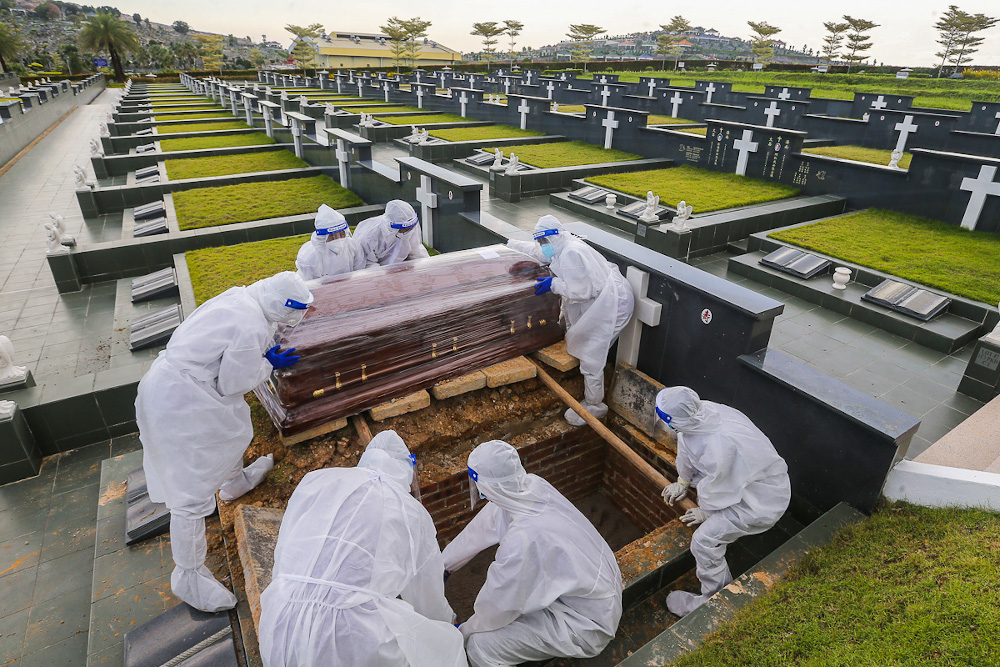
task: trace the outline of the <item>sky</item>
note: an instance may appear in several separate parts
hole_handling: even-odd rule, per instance
[[[477,0],[431,0],[423,2],[402,2],[398,0],[366,0],[357,11],[345,11],[351,4],[296,0],[277,2],[261,0],[170,0],[123,0],[114,4],[122,11],[167,24],[184,19],[193,29],[258,38],[263,34],[282,43],[290,42],[290,35],[282,28],[288,23],[303,25],[320,22],[328,32],[376,32],[389,16],[419,17],[432,22],[429,32],[430,39],[462,52],[480,49],[480,39],[469,34],[472,22],[514,19],[526,24],[515,48],[538,47],[563,40],[570,23],[593,23],[614,34],[655,29],[679,13],[693,24],[716,29],[726,36],[748,38],[750,33],[746,20],[765,21],[782,29],[778,37],[798,49],[805,45],[818,50],[824,37],[823,21],[839,20],[843,14],[874,21],[881,26],[871,31],[873,46],[869,54],[888,65],[927,66],[937,65],[934,24],[950,2],[960,2],[959,7],[966,12],[1000,15],[1000,4],[993,0],[843,0],[830,6],[799,0],[769,0],[754,8],[743,0],[716,0],[687,7],[664,5],[646,0],[620,0],[614,4],[585,0],[582,5],[557,2],[542,8],[536,0],[508,0],[504,2]],[[1000,65],[1000,26],[980,34],[987,39],[974,57],[975,64]],[[649,11],[659,5],[657,13]]]

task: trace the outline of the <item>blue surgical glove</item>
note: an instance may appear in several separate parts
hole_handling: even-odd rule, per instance
[[[444,570],[444,574],[443,576],[444,582],[447,582],[451,574],[451,572],[447,570]]]
[[[300,357],[293,355],[295,348],[290,348],[284,351],[280,351],[280,346],[276,345],[265,352],[264,356],[274,369],[279,369],[294,366],[300,359]]]
[[[463,624],[459,623],[454,623],[454,626],[457,628],[461,628],[459,627]]]
[[[550,276],[546,277],[542,277],[536,278],[536,283],[535,294],[540,295],[551,291],[551,285],[553,278]]]

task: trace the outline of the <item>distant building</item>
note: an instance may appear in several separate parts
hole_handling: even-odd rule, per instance
[[[346,32],[342,33],[333,33],[321,35],[316,41],[318,52],[316,59],[316,66],[326,68],[384,67],[393,65],[392,48],[387,36],[380,34]],[[430,40],[424,40],[418,44],[419,50],[416,67],[431,67],[456,64],[461,58],[461,53]]]

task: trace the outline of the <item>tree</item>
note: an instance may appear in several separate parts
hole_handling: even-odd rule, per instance
[[[978,51],[978,47],[985,39],[973,34],[994,27],[1000,20],[980,13],[975,15],[964,12],[954,5],[950,5],[948,10],[934,26],[940,32],[940,38],[936,41],[943,46],[943,50],[935,55],[943,58],[937,75],[941,76],[946,62],[953,64],[956,74],[964,63],[971,62],[971,55]]]
[[[402,21],[396,17],[391,17],[384,26],[380,26],[380,30],[385,34],[389,41],[394,66],[398,76],[401,67],[406,61],[408,33],[402,24]]]
[[[53,20],[61,18],[61,10],[57,5],[51,2],[47,2],[36,7],[35,12],[38,17],[44,20]]]
[[[523,23],[516,20],[509,19],[503,21],[505,30],[505,34],[509,37],[511,67],[513,65],[513,61],[515,54],[515,38],[520,35],[524,27]]]
[[[773,37],[782,31],[780,28],[771,25],[764,21],[759,22],[747,21],[753,33],[751,40],[751,49],[754,55],[754,62],[767,62],[773,57],[774,53],[773,45],[774,41]]]
[[[254,48],[250,51],[249,56],[250,61],[255,68],[261,68],[265,63],[265,57],[259,49]]]
[[[223,39],[222,35],[196,35],[194,39],[198,42],[199,48],[199,54],[202,59],[202,66],[204,70],[222,70],[223,56],[222,49]]]
[[[870,36],[864,34],[880,25],[865,19],[855,18],[844,14],[843,20],[849,24],[849,31],[846,36],[847,42],[845,46],[847,50],[842,59],[848,62],[848,73],[850,73],[851,66],[867,59],[867,51],[872,45]]]
[[[137,26],[141,24],[142,20],[142,19],[139,13],[134,13],[132,16],[133,21]]]
[[[63,44],[58,47],[58,52],[62,61],[68,74],[77,74],[83,72],[83,65],[78,47],[73,44]]]
[[[87,17],[79,34],[79,42],[82,49],[98,52],[107,52],[111,60],[116,80],[124,83],[125,77],[122,61],[124,55],[138,49],[139,41],[131,27],[117,16],[104,12],[99,12],[94,15]]]
[[[183,68],[190,69],[193,67],[193,61],[199,54],[198,46],[193,42],[185,40],[186,41],[173,42],[170,47],[178,60],[178,64]]]
[[[415,67],[420,54],[418,39],[426,38],[428,34],[427,29],[432,25],[430,21],[423,20],[419,17],[415,17],[407,20],[401,21],[402,26],[406,32],[406,56],[411,65]]]
[[[13,61],[20,56],[25,48],[25,43],[19,31],[13,26],[4,23],[0,23],[0,71],[9,71],[8,61]]]
[[[172,26],[175,32],[182,34],[187,34],[190,29],[188,23],[180,20],[173,22]]]
[[[571,50],[571,54],[574,60],[582,60],[584,63],[584,72],[587,71],[586,64],[592,49],[592,42],[599,35],[605,32],[604,28],[591,24],[571,24],[567,36],[575,44]]]
[[[314,23],[307,26],[300,26],[289,24],[285,26],[285,30],[296,36],[292,51],[292,55],[301,68],[314,67],[318,50],[316,40],[324,31],[322,24]]]
[[[839,55],[839,51],[844,38],[843,35],[850,27],[850,23],[842,22],[829,21],[831,22],[824,22],[823,25],[828,34],[823,40],[822,54],[829,60],[835,60]]]
[[[683,48],[679,43],[684,40],[683,32],[691,28],[690,22],[681,15],[675,15],[668,24],[661,24],[660,27],[665,33],[658,36],[656,43],[656,53],[663,55],[663,62],[662,66],[665,70],[666,57],[669,55],[675,55],[675,70],[677,65],[677,61],[683,52]]]
[[[490,58],[496,51],[495,46],[498,43],[496,37],[505,33],[506,28],[493,21],[489,22],[479,22],[473,23],[473,29],[470,34],[483,37],[483,52],[486,57],[487,67],[489,66]]]

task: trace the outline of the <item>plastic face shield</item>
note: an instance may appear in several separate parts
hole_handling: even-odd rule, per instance
[[[663,411],[658,407],[655,407],[655,412],[665,425],[669,429],[675,432],[678,432],[676,428],[672,424],[672,416],[667,413]]]
[[[402,235],[407,233],[415,227],[419,221],[418,217],[414,217],[413,219],[407,221],[390,223],[390,227],[395,230],[398,235]]]
[[[421,493],[418,474],[416,455],[411,453],[409,456],[410,462],[413,469],[413,473],[411,481],[411,495],[421,502]]]
[[[349,225],[347,221],[344,220],[329,227],[315,230],[316,235],[324,238],[325,241],[329,241],[333,239],[344,238]]]
[[[474,510],[477,503],[481,498],[485,498],[479,490],[477,485],[478,477],[478,473],[470,467],[468,468],[470,495],[470,510]]]
[[[284,305],[291,310],[281,320],[282,323],[292,327],[296,326],[303,318],[309,305],[292,299],[287,299]]]

